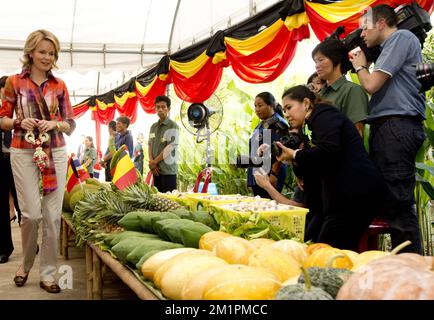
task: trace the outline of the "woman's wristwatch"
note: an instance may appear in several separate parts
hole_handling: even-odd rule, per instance
[[[355,70],[356,74],[357,73],[362,70],[364,69],[368,70],[368,68],[366,66],[362,65],[360,66],[358,66]]]

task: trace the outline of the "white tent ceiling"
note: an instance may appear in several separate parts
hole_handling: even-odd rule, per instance
[[[62,51],[59,58],[57,73],[65,77],[68,87],[81,101],[86,96],[104,92],[122,83],[122,81],[156,64],[164,54],[176,52],[196,42],[209,37],[218,30],[224,29],[239,22],[279,1],[277,0],[103,0],[22,0],[8,1],[2,0],[3,5],[0,11],[0,74],[8,74],[16,72],[21,68],[20,58],[25,40],[28,34],[37,29],[46,29],[53,32],[60,39]]]

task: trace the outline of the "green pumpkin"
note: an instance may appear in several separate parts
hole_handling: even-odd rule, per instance
[[[308,271],[301,266],[303,276],[306,280],[305,284],[297,283],[299,284],[285,286],[280,289],[276,295],[275,299],[278,300],[334,300],[332,296],[328,293],[322,289],[312,285],[310,275]]]
[[[296,285],[291,285],[283,287],[279,290],[275,298],[277,300],[334,300],[332,296],[323,290],[317,287],[311,287],[307,291],[304,284],[294,284]]]
[[[345,282],[351,275],[353,272],[347,269],[331,268],[311,267],[305,270],[309,273],[310,280],[313,287],[314,286],[322,289],[335,298],[339,290]],[[298,279],[298,283],[301,284],[305,283],[305,278],[302,273]]]

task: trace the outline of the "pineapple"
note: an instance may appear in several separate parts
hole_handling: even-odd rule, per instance
[[[136,184],[130,186],[123,191],[119,193],[120,198],[125,202],[129,204],[136,209],[149,209],[151,205],[152,201],[152,192],[149,187],[145,184]]]
[[[163,212],[172,209],[176,209],[181,207],[179,204],[169,199],[161,197],[157,195],[156,190],[144,183],[137,183],[130,186],[121,192],[118,192],[119,196],[121,200],[134,208],[135,210],[140,209],[154,211],[159,211]]]
[[[153,200],[151,204],[150,210],[154,211],[158,211],[165,212],[173,209],[177,209],[182,208],[178,203],[167,198],[158,196],[159,195],[153,195]]]

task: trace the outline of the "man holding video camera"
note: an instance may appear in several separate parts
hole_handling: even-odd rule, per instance
[[[418,38],[411,32],[407,30],[398,30],[395,12],[393,8],[387,5],[374,6],[361,17],[361,37],[369,49],[379,45],[382,50],[376,62],[372,72],[369,71],[367,58],[362,50],[350,52],[350,59],[357,74],[361,84],[368,93],[372,95],[369,105],[369,113],[367,121],[371,126],[370,133],[370,155],[383,174],[389,188],[389,193],[384,214],[391,226],[392,247],[395,247],[408,239],[413,243],[402,251],[422,253],[422,245],[418,220],[414,204],[415,170],[415,157],[425,138],[422,122],[425,118],[425,96],[419,93],[420,85],[415,75],[415,65],[422,62],[421,48]]]

